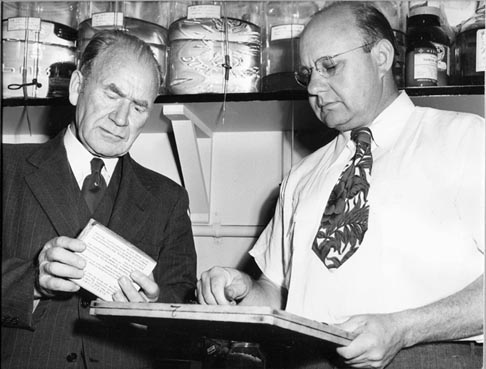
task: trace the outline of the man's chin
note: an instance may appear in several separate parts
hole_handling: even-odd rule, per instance
[[[335,114],[332,112],[326,112],[328,113],[323,113],[321,117],[321,120],[328,128],[337,130],[343,132],[348,130],[352,128],[352,124],[353,124],[350,120],[345,118],[346,117],[340,117]]]
[[[103,158],[114,158],[123,156],[126,152],[127,151],[120,150],[120,148],[115,149],[111,150],[105,146],[97,148],[93,148],[92,153]]]
[[[344,123],[341,120],[337,119],[336,118],[333,114],[323,114],[322,119],[322,120],[324,123],[328,128],[340,130],[340,126]]]

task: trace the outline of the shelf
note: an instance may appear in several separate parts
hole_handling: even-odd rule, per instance
[[[469,86],[424,87],[411,87],[405,89],[410,96],[440,96],[463,95],[483,95],[486,88],[482,85],[471,85]],[[226,95],[226,101],[232,102],[245,101],[273,101],[296,100],[307,100],[307,93],[305,90],[291,90],[285,91],[262,93],[235,93]],[[225,96],[222,94],[198,94],[196,95],[161,95],[157,97],[156,103],[180,103],[203,102],[222,102]],[[20,98],[11,98],[2,100],[2,106],[8,107],[11,106],[20,106],[69,105],[69,101],[67,97],[55,97],[53,98],[30,98],[26,99]]]
[[[425,96],[441,96],[464,95],[483,95],[485,91],[485,85],[469,85],[467,86],[454,86],[422,87],[409,87],[405,89],[408,95],[416,97]]]

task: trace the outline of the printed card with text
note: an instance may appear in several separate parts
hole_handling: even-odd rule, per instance
[[[73,281],[85,289],[106,301],[113,301],[112,297],[113,293],[120,290],[118,279],[123,276],[129,277],[131,272],[138,270],[147,275],[151,273],[155,267],[156,261],[144,252],[108,228],[91,218],[86,226],[77,238],[86,243],[87,247],[80,255],[86,260],[87,265],[84,271],[84,277]],[[134,283],[134,285],[138,290],[140,287]]]

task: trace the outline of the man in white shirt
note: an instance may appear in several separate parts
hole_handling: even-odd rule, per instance
[[[310,105],[319,119],[340,133],[333,141],[309,156],[292,169],[282,186],[274,217],[250,252],[263,273],[257,281],[236,269],[216,267],[202,274],[198,287],[199,302],[203,304],[227,304],[234,300],[242,305],[268,305],[313,319],[335,325],[354,334],[355,338],[348,346],[337,348],[337,365],[331,357],[298,361],[295,367],[339,367],[403,369],[464,367],[479,368],[482,361],[482,342],[485,197],[484,192],[484,119],[474,115],[415,107],[405,92],[399,93],[393,76],[394,40],[391,28],[381,13],[368,4],[346,2],[328,6],[313,17],[301,35],[300,50],[302,68],[296,75],[298,81],[307,87]],[[353,202],[369,215],[359,223],[340,196],[351,182],[338,186],[359,145],[350,138],[364,128],[369,132],[370,161],[367,167],[371,172],[364,185],[359,178],[360,168],[355,174],[355,185],[363,195]],[[325,229],[325,224],[335,224],[332,233]],[[341,237],[332,240],[330,233]]]

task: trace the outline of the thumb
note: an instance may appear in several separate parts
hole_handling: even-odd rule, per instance
[[[353,316],[347,320],[342,323],[338,324],[335,324],[334,326],[348,332],[353,332],[357,333],[360,332],[365,322],[358,316]]]
[[[224,292],[225,296],[228,301],[233,302],[237,299],[237,294],[235,290],[232,286],[228,286],[224,288]]]
[[[226,272],[231,273],[231,278],[228,279],[229,283],[225,286],[224,291],[226,299],[230,301],[238,301],[244,298],[248,293],[251,288],[251,278],[247,275],[238,271],[230,270],[231,271],[225,270]]]

